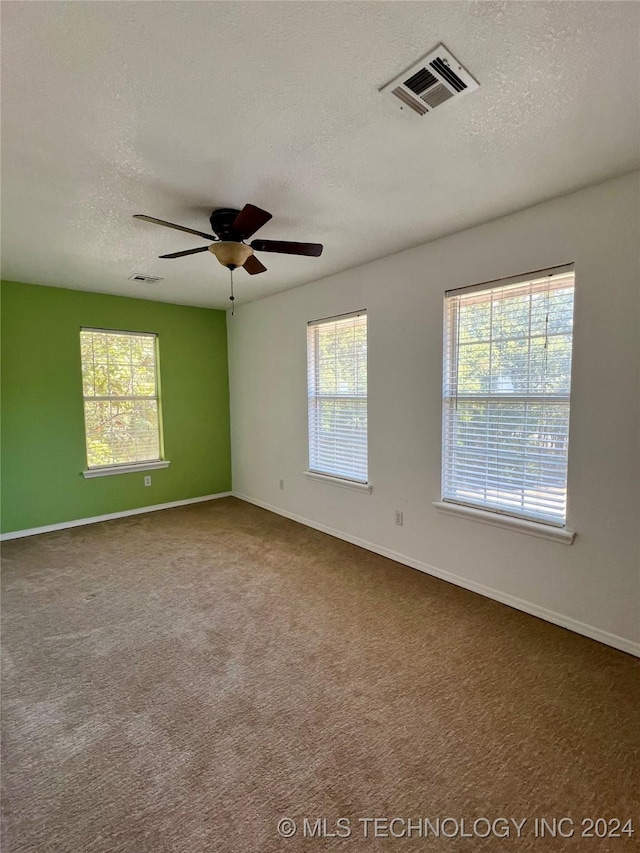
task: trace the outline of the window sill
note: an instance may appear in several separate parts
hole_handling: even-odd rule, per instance
[[[432,504],[438,511],[497,527],[511,530],[568,545],[572,544],[575,538],[575,532],[562,528],[558,528],[541,523],[513,517],[452,503],[441,501],[437,501]]]
[[[311,471],[304,471],[305,476],[310,479],[335,485],[341,487],[350,489],[369,494],[372,492],[372,486],[367,483],[362,483],[340,478],[336,476],[327,475]]]
[[[92,478],[144,471],[165,468],[169,467],[170,461],[155,461],[135,463],[124,465],[117,465],[106,467],[89,469],[82,472],[83,478]]]

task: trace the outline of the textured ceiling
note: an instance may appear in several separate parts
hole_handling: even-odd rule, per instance
[[[640,112],[639,3],[597,2],[2,2],[2,270],[4,278],[204,306],[227,308],[228,272],[208,253],[176,260],[159,260],[156,255],[202,245],[201,239],[131,219],[133,213],[144,213],[205,231],[211,208],[255,203],[274,214],[258,237],[323,242],[326,248],[321,259],[261,254],[269,272],[253,277],[236,273],[238,303],[287,289],[638,168]],[[425,119],[399,113],[378,89],[442,41],[481,83],[479,91],[447,103]],[[135,272],[163,276],[160,284],[137,284],[126,279]]]

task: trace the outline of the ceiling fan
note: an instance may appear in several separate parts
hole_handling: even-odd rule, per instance
[[[243,242],[251,237],[272,218],[271,214],[251,204],[246,204],[242,210],[227,208],[213,209],[209,220],[213,233],[210,234],[145,215],[138,214],[133,217],[199,236],[214,242],[210,245],[160,256],[160,258],[176,258],[211,250],[220,263],[232,271],[241,266],[251,275],[262,273],[268,269],[254,256],[254,251],[260,251],[319,257],[323,250],[323,244],[268,240],[254,240],[249,244]]]

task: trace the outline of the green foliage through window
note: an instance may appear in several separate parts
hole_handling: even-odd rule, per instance
[[[157,384],[157,339],[155,335],[148,334],[82,329],[80,335],[87,456],[89,468],[160,460],[159,406]]]
[[[443,499],[560,525],[565,523],[573,319],[574,273],[566,271],[492,288],[454,291],[446,296],[444,387]]]

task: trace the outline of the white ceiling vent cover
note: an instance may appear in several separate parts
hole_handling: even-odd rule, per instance
[[[379,90],[388,96],[399,109],[422,116],[449,100],[475,90],[480,85],[441,43],[437,48]]]
[[[150,283],[156,283],[163,280],[161,277],[157,277],[144,274],[134,274],[127,280],[134,281]]]

